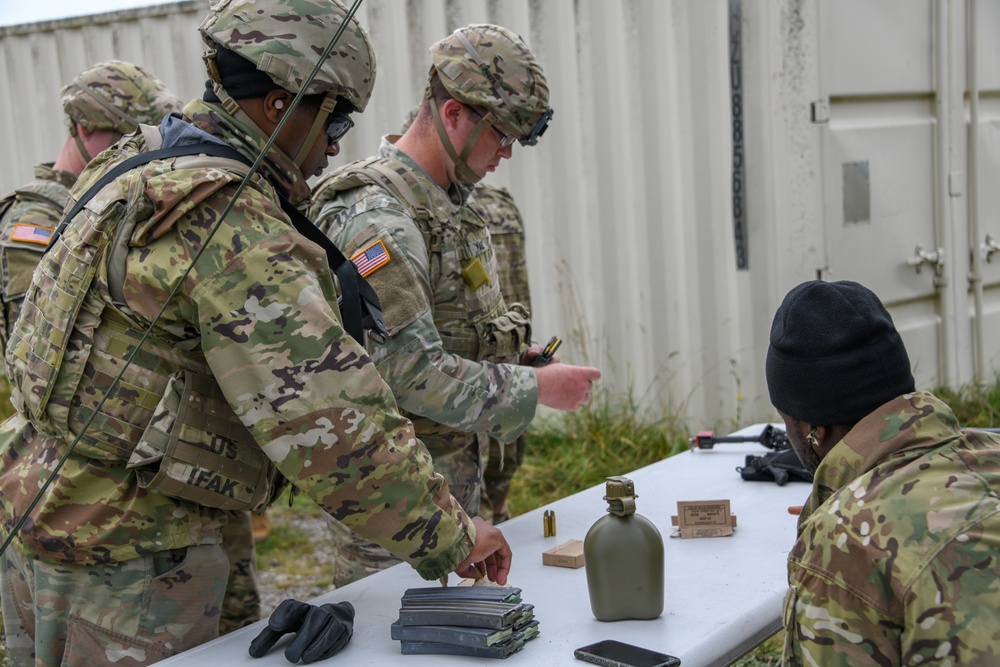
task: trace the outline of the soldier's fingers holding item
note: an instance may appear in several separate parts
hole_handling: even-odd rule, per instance
[[[475,563],[485,563],[485,575],[489,580],[502,585],[506,583],[512,560],[512,553],[510,547],[501,531],[491,524],[478,517],[472,519],[476,529],[476,541],[471,552],[465,560],[456,567],[456,572],[461,576],[468,576],[472,570],[482,574],[482,570],[476,570]]]
[[[543,346],[539,344],[531,344],[524,353],[521,358],[521,365],[531,365],[537,356],[542,352]]]

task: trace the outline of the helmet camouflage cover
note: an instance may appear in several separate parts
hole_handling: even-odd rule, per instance
[[[254,63],[259,70],[268,74],[275,84],[292,93],[298,93],[320,56],[347,15],[347,8],[333,0],[272,0],[268,2],[256,2],[252,0],[219,0],[199,28],[204,40],[211,49],[221,46]],[[306,89],[305,94],[331,93],[351,103],[359,113],[363,111],[372,94],[376,72],[376,57],[368,35],[353,16],[330,56]]]
[[[441,82],[452,97],[462,103],[486,107],[495,114],[505,128],[512,132],[523,144],[534,144],[552,113],[549,107],[549,89],[542,68],[523,40],[508,29],[496,25],[476,24],[460,29],[431,47],[433,69],[438,72]]]
[[[93,66],[80,73],[73,82],[64,87],[61,92],[61,99],[65,113],[71,124],[77,123],[89,131],[102,130],[113,130],[123,134],[131,133],[139,123],[157,125],[165,115],[182,109],[183,103],[158,79],[140,66],[120,60],[110,60]]]

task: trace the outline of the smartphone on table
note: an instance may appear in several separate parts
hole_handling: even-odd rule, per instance
[[[578,648],[574,652],[574,656],[578,659],[605,667],[678,667],[682,664],[679,658],[667,654],[613,640],[604,640],[599,642]]]

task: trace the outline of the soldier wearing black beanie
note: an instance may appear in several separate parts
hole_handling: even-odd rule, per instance
[[[796,540],[788,556],[789,590],[785,599],[783,665],[997,665],[996,627],[1000,627],[1000,558],[1000,516],[995,507],[1000,479],[1000,436],[960,425],[953,410],[930,391],[916,391],[906,350],[889,314],[872,291],[854,282],[812,282],[800,284],[787,294],[773,319],[766,368],[770,397],[784,421],[792,448],[806,467],[814,471],[813,487],[799,517]]]
[[[766,362],[766,376],[771,402],[781,412],[795,419],[815,426],[852,425],[889,400],[916,390],[907,353],[890,316],[876,295],[859,283],[848,281],[829,282],[811,281],[796,286],[786,295],[773,320]]]

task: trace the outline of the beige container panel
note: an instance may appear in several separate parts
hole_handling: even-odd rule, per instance
[[[818,9],[820,101],[827,106],[819,111],[819,121],[823,199],[823,244],[826,263],[822,278],[829,280],[855,280],[874,290],[894,314],[910,349],[911,363],[920,375],[920,387],[939,385],[946,297],[934,264],[910,265],[919,257],[943,259],[943,270],[955,270],[950,259],[955,247],[943,242],[938,199],[937,143],[941,122],[935,100],[935,14],[932,1],[885,0],[878,2],[819,0]]]
[[[934,269],[922,266],[919,273],[907,263],[918,245],[928,251],[936,249],[934,229],[934,121],[930,114],[930,103],[921,101],[913,103],[870,103],[846,109],[847,104],[831,104],[831,120],[824,134],[823,151],[825,229],[829,279],[855,280],[877,291],[884,301],[892,302],[929,297],[934,293]],[[853,114],[861,117],[837,120],[838,116]]]
[[[820,31],[821,79],[825,91],[830,97],[866,95],[878,96],[931,90],[933,85],[934,5],[933,0],[820,0],[818,18]]]

